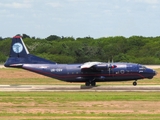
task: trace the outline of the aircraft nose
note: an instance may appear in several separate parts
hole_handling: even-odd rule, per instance
[[[153,74],[156,75],[157,75],[157,72],[153,70]]]
[[[148,77],[146,78],[152,79],[153,77],[153,76],[157,75],[157,72],[155,70],[151,69],[147,69],[148,73],[147,74]]]
[[[153,76],[157,75],[157,72],[156,71],[151,69],[151,74],[153,74]]]

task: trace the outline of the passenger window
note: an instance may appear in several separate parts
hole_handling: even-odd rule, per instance
[[[121,74],[125,74],[123,73],[126,71],[122,70],[120,72]]]
[[[116,74],[119,74],[119,71],[117,71]]]

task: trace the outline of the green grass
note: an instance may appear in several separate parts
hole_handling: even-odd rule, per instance
[[[155,110],[160,109],[157,107],[152,109],[148,108],[148,113],[139,112],[139,107],[137,108],[133,108],[133,112],[130,113],[126,112],[111,112],[117,109],[117,105],[119,106],[118,109],[123,111],[123,109],[127,109],[127,107],[125,107],[123,103],[125,102],[125,104],[130,105],[129,101],[138,103],[142,101],[147,102],[158,105],[160,98],[160,96],[159,92],[0,92],[0,119],[7,119],[11,117],[17,119],[69,119],[73,120],[76,119],[107,119],[115,120],[134,119],[156,119],[160,118],[160,114],[158,113],[154,113]],[[108,109],[112,111],[110,112],[101,112],[101,110],[105,110]],[[109,106],[104,104],[111,102]],[[115,107],[112,101],[115,101]],[[128,109],[132,111],[132,108]],[[117,100],[118,104],[116,104]],[[122,110],[121,108],[120,106],[122,106]],[[144,109],[140,107],[142,110]],[[136,105],[139,106],[140,104]],[[90,104],[90,106],[87,105]]]
[[[57,120],[86,120],[90,119],[99,120],[107,120],[105,119],[110,120],[159,120],[160,116],[160,114],[109,114],[111,113],[105,114],[99,114],[101,115],[94,114],[88,115],[90,114],[75,114],[71,115],[67,114],[60,114],[56,115],[58,114],[47,113],[43,114],[42,113],[32,114],[33,113],[26,114],[28,113],[24,114],[18,113],[14,114],[10,113],[8,113],[1,115],[0,113],[0,116],[4,116],[4,115],[12,118],[13,120],[14,118],[12,117],[17,116],[16,118],[22,118],[28,120],[37,120],[41,119],[46,120],[54,120],[52,119]],[[2,117],[4,118],[6,117]]]
[[[0,102],[22,102],[25,100],[23,99],[28,99],[28,101],[35,101],[43,103],[46,103],[47,101],[54,102],[60,102],[77,101],[158,101],[160,100],[160,96],[159,92],[0,92]]]

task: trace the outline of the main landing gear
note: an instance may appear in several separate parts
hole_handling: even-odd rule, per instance
[[[133,86],[136,86],[137,85],[137,81],[136,79],[133,83]]]
[[[88,86],[96,86],[96,84],[95,80],[89,80],[85,82],[85,85]]]
[[[96,86],[96,83],[94,79],[93,80],[89,80],[85,82],[85,86]],[[133,83],[133,86],[136,86],[137,85],[137,81],[136,79]]]

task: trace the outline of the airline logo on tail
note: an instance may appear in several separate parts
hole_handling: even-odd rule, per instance
[[[15,43],[12,47],[13,51],[16,53],[21,53],[23,51],[23,47],[21,43]]]

